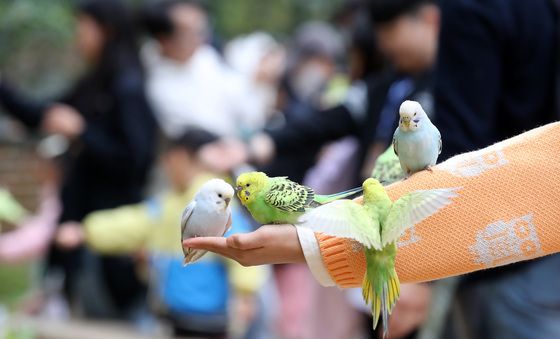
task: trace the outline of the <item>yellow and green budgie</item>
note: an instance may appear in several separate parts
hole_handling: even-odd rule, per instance
[[[457,197],[456,188],[422,190],[411,192],[392,202],[383,187],[378,180],[370,178],[363,183],[363,205],[351,200],[343,199],[319,207],[307,213],[300,218],[300,226],[310,228],[314,231],[337,237],[348,238],[359,242],[363,247],[365,253],[367,268],[362,287],[364,300],[371,305],[374,330],[381,314],[383,319],[383,332],[385,337],[387,331],[388,317],[398,299],[400,292],[400,285],[395,268],[395,260],[397,249],[396,243],[401,234],[407,229],[434,214],[439,210],[452,202],[452,198]]]
[[[248,172],[240,175],[236,181],[236,192],[240,201],[247,209],[256,221],[263,224],[280,224],[284,223],[293,224],[297,223],[300,216],[310,209],[320,206],[339,199],[349,198],[362,193],[361,187],[330,195],[317,195],[311,188],[301,185],[290,180],[286,177],[268,177],[264,172]]]

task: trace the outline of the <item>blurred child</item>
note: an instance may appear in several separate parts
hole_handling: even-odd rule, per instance
[[[60,202],[58,196],[61,175],[60,171],[59,156],[67,149],[67,142],[63,137],[55,135],[44,139],[38,146],[37,151],[41,161],[36,174],[41,184],[38,209],[34,215],[29,215],[6,190],[0,189],[0,224],[4,223],[4,228],[0,228],[0,230],[11,230],[8,232],[0,232],[0,263],[15,264],[38,259],[44,256],[53,235],[61,210]]]
[[[215,140],[215,136],[205,131],[192,129],[187,131],[183,136],[170,142],[162,157],[163,166],[171,186],[169,190],[140,204],[124,206],[119,208],[94,212],[85,217],[83,228],[74,224],[67,224],[60,226],[69,235],[67,245],[76,245],[82,239],[93,249],[104,254],[137,254],[146,252],[149,269],[150,302],[156,312],[169,320],[174,328],[175,335],[185,336],[224,337],[228,331],[228,300],[234,300],[238,309],[246,309],[248,304],[252,303],[254,293],[258,290],[264,281],[266,271],[261,268],[243,268],[238,264],[230,261],[226,262],[216,256],[210,254],[184,268],[182,262],[183,257],[179,222],[184,207],[194,196],[201,184],[216,176],[206,170],[197,157],[198,150],[204,145]],[[232,232],[245,232],[251,230],[247,219],[241,214],[240,209],[233,207],[233,217]],[[238,319],[236,325],[245,322],[248,326],[249,320]],[[229,284],[233,288],[234,296],[231,298]],[[246,314],[254,314],[254,310],[242,312]],[[82,228],[84,234],[79,234]]]
[[[18,312],[29,313],[36,313],[40,312],[43,317],[50,319],[62,319],[67,317],[69,312],[68,306],[61,296],[61,283],[55,285],[54,277],[48,276],[46,280],[39,283],[40,266],[48,248],[56,228],[61,210],[61,205],[58,194],[61,180],[60,157],[67,149],[68,143],[65,138],[56,135],[45,138],[41,141],[36,149],[39,159],[38,166],[32,168],[31,174],[37,177],[39,185],[39,205],[36,211],[30,212],[25,211],[13,197],[7,191],[0,188],[0,223],[5,225],[0,231],[0,314],[3,303],[12,304]]]

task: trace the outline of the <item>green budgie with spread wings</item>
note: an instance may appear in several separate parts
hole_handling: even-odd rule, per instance
[[[292,224],[297,223],[300,216],[310,209],[339,199],[348,198],[359,194],[363,191],[361,187],[330,195],[318,195],[310,188],[291,181],[285,177],[268,177],[264,172],[248,172],[240,175],[236,181],[236,187],[237,195],[240,201],[248,210],[256,221],[263,224],[278,224],[287,223]]]
[[[374,168],[371,175],[372,178],[376,179],[384,185],[388,185],[403,179],[406,177],[405,173],[402,169],[399,158],[395,153],[393,147],[391,146],[377,158]]]
[[[317,208],[307,213],[300,218],[300,226],[308,227],[315,231],[337,237],[348,238],[356,241],[363,245],[367,264],[367,268],[362,287],[363,297],[367,304],[371,304],[373,319],[373,326],[375,330],[381,314],[383,320],[383,332],[385,337],[387,330],[388,318],[400,294],[400,284],[395,269],[396,243],[401,234],[410,227],[419,223],[452,202],[452,198],[457,197],[456,188],[425,190],[411,192],[392,202],[381,184],[377,180],[369,178],[363,184],[364,195],[362,205],[347,199],[339,200]]]

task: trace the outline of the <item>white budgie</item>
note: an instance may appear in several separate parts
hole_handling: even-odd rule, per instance
[[[192,202],[188,204],[182,214],[181,223],[182,240],[193,237],[214,236],[223,236],[227,231],[231,224],[231,212],[230,203],[234,193],[233,187],[221,179],[211,179],[202,186],[195,196]],[[188,249],[183,248],[185,265],[194,262],[202,257],[207,252],[204,250]]]

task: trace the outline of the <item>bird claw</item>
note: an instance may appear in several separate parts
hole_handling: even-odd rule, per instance
[[[433,170],[431,166],[429,166],[424,169],[430,172],[433,173]]]

